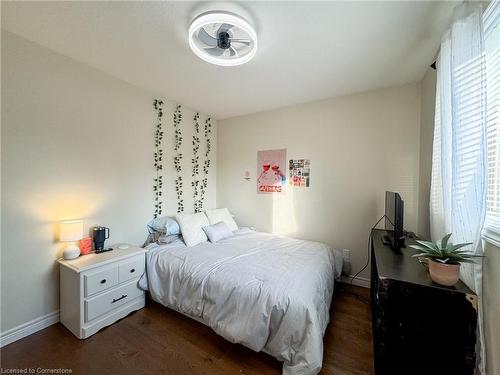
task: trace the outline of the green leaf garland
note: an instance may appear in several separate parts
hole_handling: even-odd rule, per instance
[[[196,112],[193,119],[194,125],[194,133],[192,137],[193,158],[191,159],[192,163],[192,182],[191,184],[193,188],[193,196],[194,212],[201,212],[202,205],[200,199],[200,194],[199,165],[199,161],[200,157],[198,153],[200,146],[200,139],[199,135],[200,131],[199,118],[199,114],[200,113]]]
[[[177,105],[176,109],[173,116],[174,138],[174,149],[175,153],[174,160],[174,167],[176,171],[177,176],[175,182],[175,187],[177,198],[177,212],[179,213],[184,211],[183,191],[182,168],[182,160],[183,156],[180,151],[182,144],[183,139],[182,136],[182,132],[180,128],[180,124],[182,119],[181,105]]]
[[[208,186],[208,177],[211,164],[210,156],[211,148],[211,137],[212,129],[211,118],[209,117],[205,120],[204,128],[205,144],[206,148],[205,153],[205,159],[203,165],[203,172],[204,176],[201,182],[199,194],[200,196],[198,206],[199,211],[202,211],[204,203],[205,196]]]
[[[154,138],[155,149],[154,154],[154,167],[156,174],[153,185],[154,199],[154,218],[156,218],[162,214],[163,208],[163,201],[162,197],[163,191],[163,177],[162,173],[163,169],[163,148],[162,150],[164,132],[163,131],[163,101],[159,99],[154,99],[153,105],[157,113],[157,119],[155,127]]]

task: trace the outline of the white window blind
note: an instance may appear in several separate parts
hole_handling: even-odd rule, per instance
[[[484,234],[500,242],[500,2],[496,1],[492,1],[486,10],[483,15],[483,25],[485,45],[485,51],[486,73],[485,81],[486,87],[486,115],[488,144],[488,190],[486,219],[484,229]]]

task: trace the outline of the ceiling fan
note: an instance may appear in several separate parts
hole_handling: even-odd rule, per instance
[[[250,60],[255,54],[257,50],[257,37],[253,28],[244,20],[240,17],[226,12],[210,12],[201,15],[194,20],[189,30],[189,42],[192,49],[195,54],[204,60],[214,64],[227,66],[240,65]]]

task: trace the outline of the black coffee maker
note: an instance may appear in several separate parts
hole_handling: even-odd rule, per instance
[[[104,248],[104,244],[105,240],[109,238],[109,228],[99,226],[97,227],[93,227],[92,230],[92,235],[94,246],[95,251],[96,253],[104,251],[106,251]]]

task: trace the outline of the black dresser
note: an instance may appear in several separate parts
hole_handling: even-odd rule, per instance
[[[475,352],[477,317],[477,296],[461,281],[454,287],[449,288],[433,283],[425,267],[416,258],[410,257],[417,251],[408,247],[396,251],[383,244],[382,237],[388,233],[384,230],[373,230],[372,235],[371,262],[371,294],[375,371],[376,375],[438,375],[473,375],[475,366]],[[406,245],[415,243],[413,239],[406,238]]]

